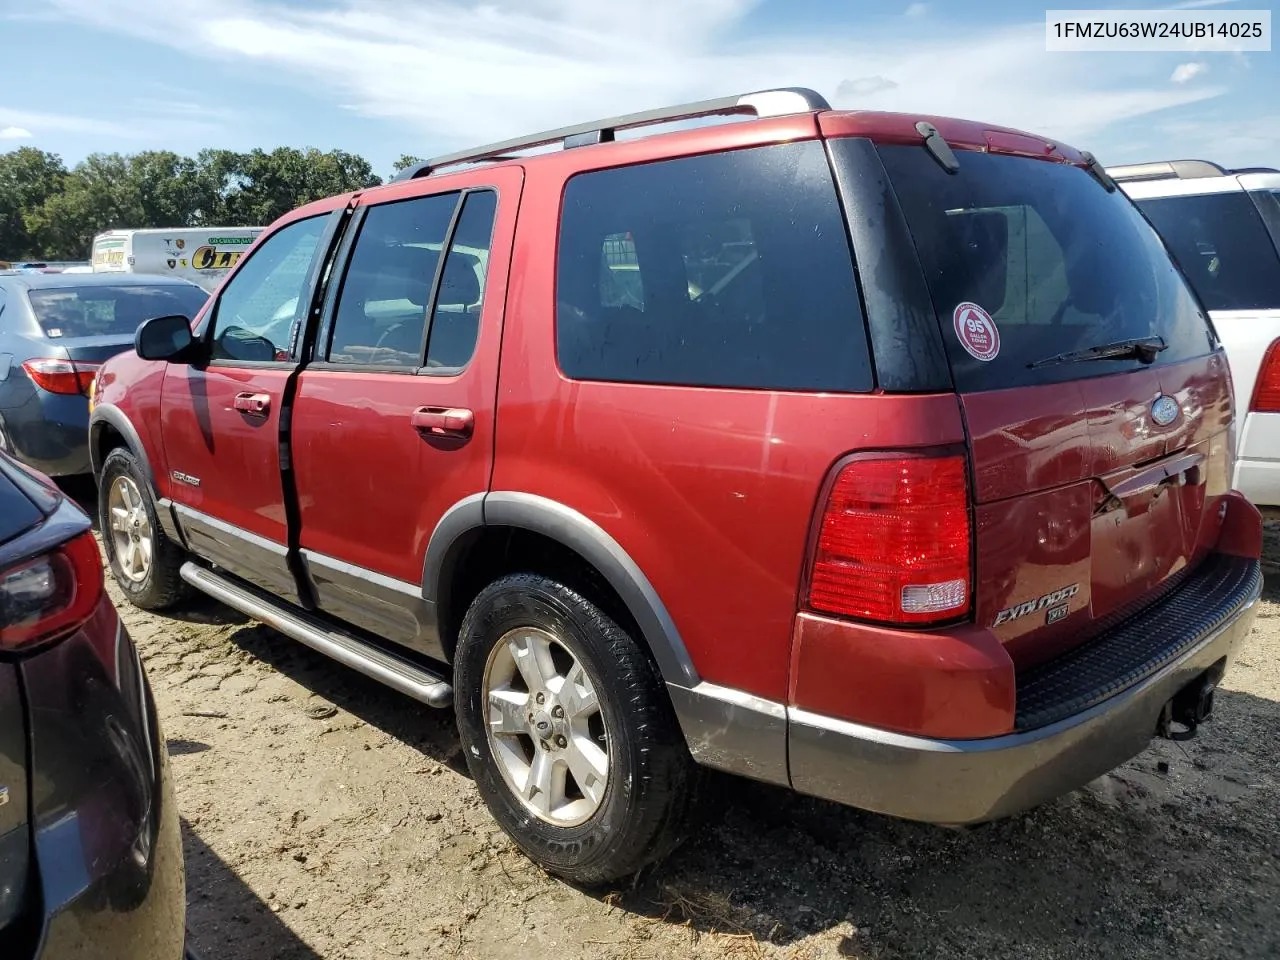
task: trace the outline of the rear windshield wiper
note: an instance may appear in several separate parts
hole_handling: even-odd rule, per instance
[[[1060,353],[1028,364],[1028,369],[1064,363],[1111,359],[1137,359],[1146,365],[1154,362],[1156,356],[1168,347],[1161,336],[1128,339],[1075,351]]]

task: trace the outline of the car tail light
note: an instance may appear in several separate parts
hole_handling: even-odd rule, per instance
[[[808,604],[813,610],[885,623],[919,625],[954,619],[968,613],[971,599],[970,521],[965,457],[957,455],[880,458],[852,460],[841,469],[833,484],[821,520],[808,590]]]
[[[1273,413],[1280,412],[1280,339],[1271,343],[1264,356],[1256,381],[1250,411]]]
[[[91,533],[86,532],[48,553],[0,571],[0,650],[13,650],[63,635],[80,626],[95,612],[103,595],[103,576],[100,555]]]
[[[55,394],[73,395],[78,394],[88,396],[90,387],[99,368],[100,364],[60,359],[46,358],[48,359],[31,359],[24,362],[23,367],[33,382],[42,389]]]

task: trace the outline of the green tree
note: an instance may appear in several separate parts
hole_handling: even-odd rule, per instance
[[[241,183],[227,195],[228,212],[236,224],[265,224],[301,205],[326,197],[378,185],[382,180],[373,174],[371,165],[364,158],[339,150],[324,152],[311,148],[304,150],[282,146],[270,152],[258,149],[242,156],[239,171]]]
[[[57,156],[28,148],[0,156],[0,255],[7,259],[34,257],[72,259],[87,258],[94,235],[109,229],[264,225],[304,203],[380,184],[365,158],[343,151],[284,147],[269,151],[259,149],[244,153],[206,148],[192,159],[170,151],[147,151],[132,155],[92,154],[68,173]]]
[[[93,236],[100,231],[116,228],[147,226],[139,179],[135,175],[130,158],[119,154],[93,154],[76,166],[64,179],[62,191],[50,197],[27,216],[27,226],[42,251],[42,256],[52,259],[82,259],[88,256]]]
[[[404,170],[425,162],[425,158],[421,158],[413,155],[403,154],[393,163],[393,174],[398,174]]]
[[[0,259],[9,260],[38,258],[43,255],[27,224],[28,215],[61,190],[67,171],[58,155],[30,147],[23,147],[8,153],[0,154]]]

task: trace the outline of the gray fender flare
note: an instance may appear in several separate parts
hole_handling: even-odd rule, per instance
[[[151,464],[139,434],[126,415],[111,403],[95,406],[91,415],[88,429],[91,466],[96,483],[101,474],[103,461],[98,452],[98,438],[102,430],[108,426],[117,431],[123,438],[127,447],[139,465],[155,501],[157,517],[166,535],[176,542],[185,546],[186,542],[170,502],[161,496]]]
[[[454,549],[466,534],[485,526],[514,527],[541,534],[576,552],[595,568],[618,594],[640,629],[656,661],[665,684],[694,688],[700,679],[671,616],[642,570],[613,537],[583,514],[554,500],[521,492],[495,491],[484,494],[477,494],[456,503],[442,518],[432,534],[423,563],[423,597],[434,604],[437,600],[438,587],[456,556]]]
[[[95,407],[90,417],[89,430],[91,466],[95,477],[100,475],[104,460],[99,456],[97,440],[104,426],[109,426],[118,432],[141,467],[154,497],[159,498],[160,494],[152,468],[139,434],[125,414],[112,404],[103,404]]]

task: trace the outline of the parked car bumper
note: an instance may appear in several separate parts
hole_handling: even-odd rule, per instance
[[[1233,488],[1240,491],[1252,502],[1261,507],[1280,507],[1280,413],[1250,412],[1244,416],[1238,443],[1239,452],[1233,478]]]
[[[88,399],[82,396],[51,394],[40,391],[23,404],[0,412],[0,424],[16,458],[48,476],[65,476],[91,473],[88,445]]]
[[[1239,643],[1248,635],[1254,620],[1262,581],[1258,561],[1245,559],[1230,587],[1236,595],[1217,597],[1226,612],[1214,623],[1172,639],[1165,649],[1177,649],[1176,657],[1131,686],[1093,706],[1034,729],[984,739],[948,740],[906,735],[798,710],[788,710],[791,784],[800,791],[866,809],[908,819],[945,824],[968,824],[998,819],[1060,796],[1119,766],[1145,749],[1155,734],[1165,707],[1175,695],[1209,671],[1224,670]],[[1152,619],[1147,626],[1154,630],[1160,625]]]

